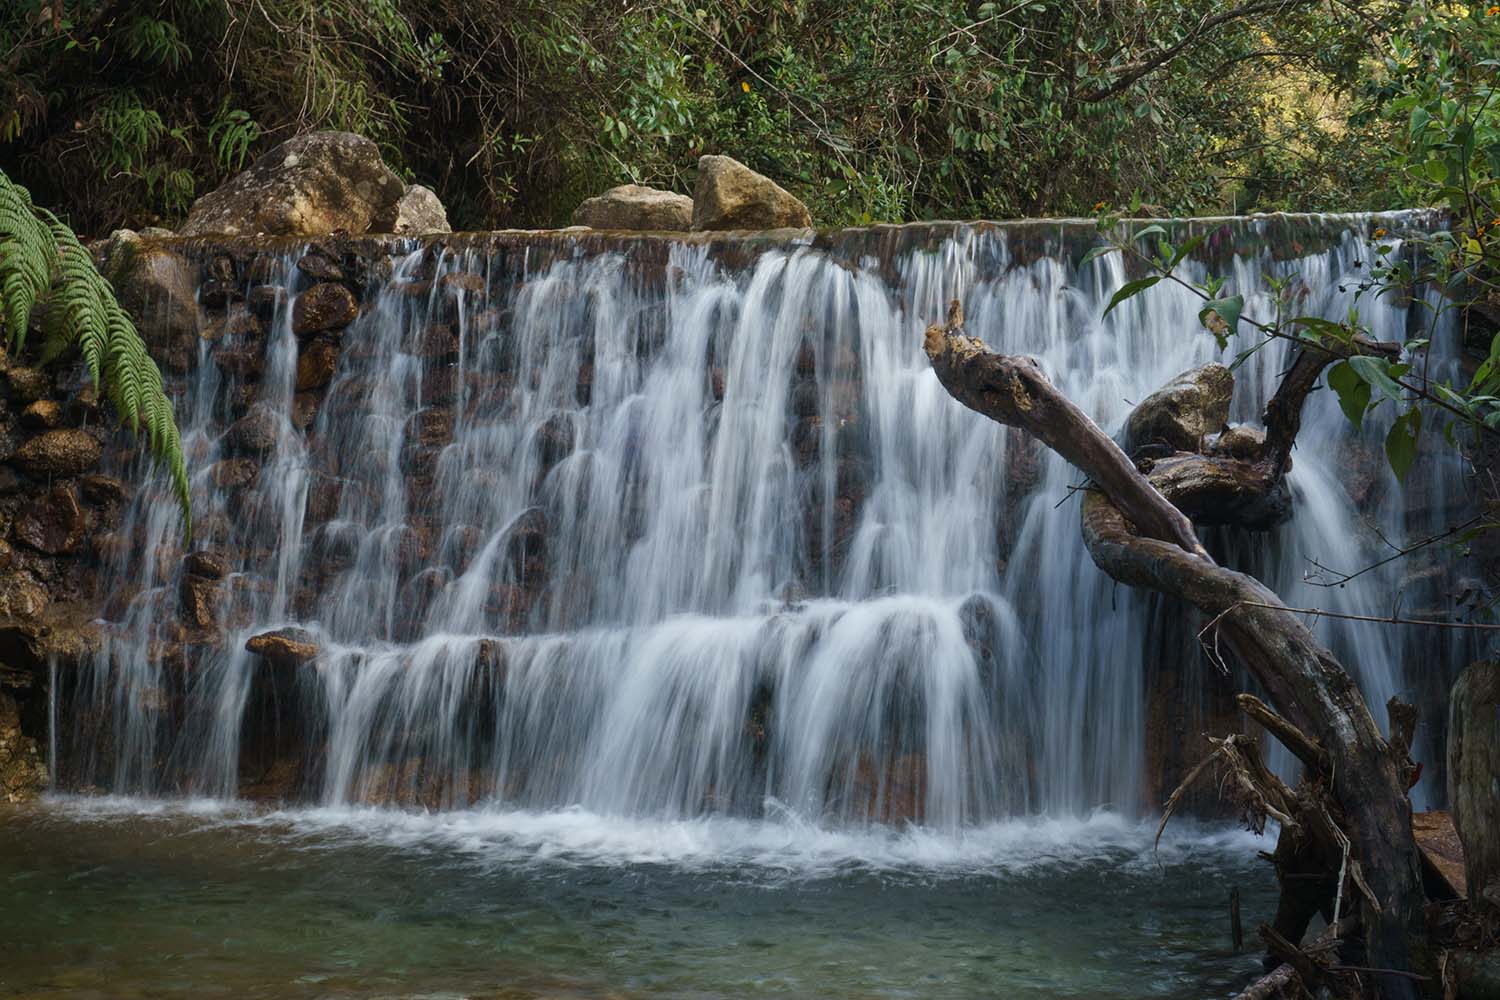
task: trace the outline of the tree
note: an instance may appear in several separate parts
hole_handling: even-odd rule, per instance
[[[955,399],[979,413],[1032,434],[1085,474],[1092,484],[1083,502],[1082,538],[1096,564],[1117,581],[1171,595],[1199,609],[1269,695],[1292,731],[1306,734],[1316,741],[1291,748],[1305,752],[1309,744],[1328,756],[1328,771],[1351,846],[1352,880],[1364,889],[1360,910],[1368,966],[1406,971],[1421,962],[1425,928],[1419,860],[1412,832],[1407,747],[1383,738],[1351,676],[1271,590],[1251,577],[1217,565],[1198,541],[1190,520],[1174,502],[1175,495],[1190,496],[1199,477],[1177,471],[1153,484],[1109,436],[1051,384],[1032,360],[996,354],[964,333],[961,308],[954,302],[946,324],[928,327],[923,346],[940,381]],[[1267,411],[1268,439],[1259,453],[1243,459],[1202,455],[1184,458],[1211,474],[1213,467],[1238,466],[1246,474],[1237,479],[1247,491],[1275,489],[1285,471],[1284,453],[1294,439],[1301,407],[1317,373],[1338,357],[1333,351],[1308,352],[1302,354]],[[1398,976],[1382,986],[1384,996],[1416,996],[1410,980]]]

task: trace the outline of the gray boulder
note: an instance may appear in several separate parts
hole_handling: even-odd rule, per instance
[[[407,185],[385,165],[374,142],[353,133],[327,131],[303,134],[274,147],[247,169],[196,201],[178,235],[313,235],[334,232],[365,233],[376,218],[393,213],[393,207],[406,193]]]
[[[810,214],[802,202],[768,178],[727,156],[709,155],[700,157],[697,182],[693,202],[692,229],[697,230],[757,230],[781,228],[806,228],[812,225]]]
[[[573,223],[596,229],[648,231],[687,231],[693,227],[694,200],[678,193],[627,183],[610,189],[600,195],[586,200],[579,205],[573,216]]]
[[[452,232],[445,208],[435,192],[423,185],[411,185],[392,206],[390,210],[373,220],[370,226],[370,232],[391,233],[401,235],[419,235]]]

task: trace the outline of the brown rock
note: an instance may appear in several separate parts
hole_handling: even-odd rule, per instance
[[[36,740],[24,734],[21,725],[19,706],[14,698],[4,691],[0,691],[0,802],[15,803],[32,800],[45,791],[48,785],[48,773]]]
[[[728,156],[710,156],[700,157],[693,203],[692,230],[717,230],[793,228],[806,228],[812,226],[810,215],[804,204],[774,182]]]
[[[278,665],[296,666],[312,661],[319,655],[320,647],[315,636],[306,630],[298,628],[285,628],[259,634],[250,638],[245,645],[246,650]]]
[[[299,259],[296,266],[299,271],[314,282],[342,282],[346,276],[338,264],[323,254],[314,252],[306,255]]]
[[[294,332],[300,337],[323,331],[342,330],[358,316],[358,304],[350,290],[340,283],[325,282],[313,286],[297,297],[293,305],[292,323]]]
[[[626,184],[609,189],[601,195],[587,199],[578,206],[573,215],[573,224],[608,230],[659,231],[686,231],[693,228],[693,199],[684,195],[644,186]]]
[[[265,284],[257,286],[251,289],[247,296],[246,307],[253,314],[265,321],[269,321],[280,308],[284,307],[287,295],[286,290],[278,285]]]
[[[216,630],[219,625],[221,604],[220,581],[192,575],[183,575],[179,588],[179,614],[183,622],[198,629]]]
[[[12,392],[19,402],[28,403],[39,400],[49,395],[52,387],[50,378],[38,369],[21,366],[17,366],[9,369],[5,374]]]
[[[56,427],[63,421],[63,410],[61,404],[51,399],[38,399],[27,405],[21,415],[21,420],[24,425],[32,429],[50,429]]]
[[[299,392],[294,395],[291,414],[292,425],[299,431],[305,431],[312,426],[316,419],[321,400],[320,393],[308,392]]]
[[[153,353],[174,340],[195,336],[201,321],[195,270],[182,255],[142,241],[133,231],[124,230],[113,233],[102,254],[102,268],[116,289],[120,303],[133,318]]]
[[[78,475],[93,466],[100,458],[102,451],[100,444],[85,431],[78,429],[53,429],[25,441],[9,460],[32,478],[63,477]]]
[[[539,429],[536,438],[540,461],[544,467],[550,467],[568,456],[573,450],[575,443],[575,431],[572,421],[564,414],[559,413],[547,419]]]
[[[460,293],[470,296],[482,295],[486,288],[486,281],[483,275],[467,271],[456,271],[444,275],[440,280],[440,287],[451,296]]]
[[[282,419],[265,404],[256,404],[246,415],[232,425],[226,434],[226,444],[235,454],[263,456],[273,451],[278,441],[282,426]]]
[[[248,458],[229,458],[216,463],[209,469],[209,477],[214,486],[221,491],[230,492],[243,488],[255,480],[259,470],[259,465],[255,460]]]
[[[263,372],[264,358],[259,348],[254,346],[238,347],[230,347],[220,346],[213,351],[212,358],[214,364],[227,374],[238,376],[242,378],[256,378]]]
[[[263,333],[263,327],[260,319],[247,307],[237,306],[204,326],[199,335],[201,339],[212,342],[228,337],[243,339],[258,339]]]
[[[363,233],[405,193],[406,185],[386,167],[374,142],[348,132],[313,132],[290,139],[264,154],[253,165],[195,203],[179,233],[185,236],[215,233],[234,235],[311,235],[335,232]]]
[[[1209,453],[1224,455],[1246,461],[1257,459],[1263,451],[1265,443],[1265,433],[1263,429],[1242,425],[1235,425],[1224,430],[1213,443]]]
[[[1165,445],[1178,451],[1197,452],[1204,438],[1221,430],[1227,421],[1234,384],[1233,374],[1223,364],[1209,363],[1179,374],[1170,383],[1150,395],[1138,405],[1127,420],[1125,430],[1125,449],[1131,451],[1145,445]]]
[[[223,554],[206,550],[196,550],[183,558],[183,571],[188,574],[211,580],[218,580],[227,576],[230,570],[229,562]]]
[[[99,506],[106,506],[125,502],[129,498],[130,490],[126,483],[115,477],[99,474],[84,476],[80,482],[83,497],[87,502]]]
[[[16,540],[37,551],[50,555],[70,553],[77,549],[86,534],[86,520],[71,487],[59,485],[55,487],[23,511],[14,524],[13,530]]]
[[[337,369],[339,351],[338,346],[320,337],[304,344],[299,354],[296,371],[295,390],[300,393],[326,386],[332,381]]]
[[[23,569],[0,574],[0,616],[16,619],[31,619],[41,614],[50,601],[47,589]]]

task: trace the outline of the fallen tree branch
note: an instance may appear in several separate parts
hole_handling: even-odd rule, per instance
[[[994,420],[1032,433],[1089,477],[1095,484],[1082,503],[1082,533],[1093,561],[1115,580],[1180,598],[1214,619],[1235,653],[1291,723],[1319,741],[1329,755],[1333,788],[1348,823],[1361,885],[1371,893],[1363,912],[1366,954],[1373,965],[1399,969],[1411,966],[1414,943],[1424,936],[1420,871],[1403,775],[1350,674],[1276,595],[1254,578],[1217,565],[1195,537],[1191,521],[1140,473],[1110,437],[1050,383],[1034,361],[997,354],[963,333],[962,309],[954,302],[945,325],[927,327],[923,346],[941,383],[957,400]],[[1387,992],[1397,998],[1416,997],[1415,987],[1398,978]]]
[[[1249,693],[1242,693],[1237,696],[1237,702],[1246,715],[1262,726],[1316,774],[1327,774],[1329,767],[1328,755],[1320,744],[1276,713],[1262,701]]]

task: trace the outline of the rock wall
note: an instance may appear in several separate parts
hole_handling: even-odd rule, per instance
[[[298,241],[270,239],[118,240],[102,251],[158,360],[181,388],[208,368],[217,374],[210,406],[217,450],[201,477],[198,536],[191,548],[163,536],[151,556],[160,579],[175,580],[173,600],[155,628],[151,656],[163,671],[136,694],[180,723],[197,663],[225,654],[277,583],[268,551],[226,549],[234,525],[267,523],[267,460],[284,428],[265,399],[273,321],[284,316],[295,338],[291,432],[315,451],[319,413],[353,404],[331,390],[342,358],[353,359],[343,333],[384,287],[433,312],[413,351],[428,366],[421,409],[410,413],[397,463],[411,496],[432,497],[456,423],[514,391],[514,370],[488,381],[459,381],[459,308],[483,330],[505,330],[516,285],[552,262],[620,248],[644,298],[673,278],[673,246],[698,246],[736,267],[785,242],[781,237],[698,235],[676,239],[540,232],[416,241],[351,235]],[[8,372],[3,424],[12,488],[0,494],[5,540],[0,688],[15,708],[0,700],[0,780],[36,790],[50,694],[69,706],[73,670],[101,649],[95,616],[121,622],[134,595],[129,589],[100,594],[99,569],[141,559],[148,540],[119,532],[121,512],[138,498],[122,484],[142,473],[128,435],[113,433],[75,367],[50,374],[23,367]],[[822,361],[841,375],[820,385],[816,351],[797,356],[787,391],[788,442],[799,474],[813,476],[829,459],[832,492],[802,510],[810,586],[839,574],[872,482],[859,398],[862,360],[854,354]],[[1241,682],[1212,669],[1173,609],[1159,609],[1144,641],[1156,652],[1147,681],[1145,807],[1155,805],[1197,759],[1202,733],[1222,733],[1238,723],[1230,700]],[[322,765],[304,752],[326,736],[304,730],[288,699],[305,696],[298,670],[319,651],[311,636],[279,635],[250,640],[257,658],[250,677],[235,793],[277,799],[296,798],[316,788]],[[567,587],[549,577],[549,523],[539,509],[507,533],[502,573],[483,600],[510,635],[568,623]],[[430,567],[443,562],[460,573],[484,538],[439,534],[429,513],[417,507],[392,537],[388,557],[400,572],[392,639],[413,639],[446,581]],[[336,523],[352,482],[337,466],[360,456],[335,456],[313,472],[299,516],[314,548],[288,598],[294,615],[309,614],[322,591],[359,557]],[[951,226],[884,227],[808,238],[848,267],[890,268],[899,251],[943,243]],[[913,814],[918,759],[903,754],[888,775],[866,760],[847,794],[884,819]],[[1089,226],[1028,222],[1011,228],[1007,266],[1055,253],[1076,254],[1094,238]],[[1013,536],[1021,499],[1036,485],[1039,454],[1027,442],[1011,441],[1004,459],[1007,495],[996,531]],[[391,761],[387,778],[368,783],[371,800],[441,803],[454,789],[420,780],[421,761]],[[534,441],[541,477],[575,450],[574,425],[562,418],[544,425]],[[1204,252],[1231,258],[1250,236],[1232,227],[1207,224],[1214,234]],[[65,725],[101,746],[112,722],[107,713],[67,717]],[[475,701],[493,698],[507,664],[490,650]],[[472,251],[491,263],[488,270],[438,269],[437,258]],[[966,635],[988,670],[994,667],[993,629],[977,627]],[[595,365],[585,361],[569,389],[580,406],[594,393]],[[430,251],[417,266],[392,276],[397,259],[424,244]],[[726,390],[723,365],[712,365],[707,396],[721,402]],[[165,756],[151,761],[169,788],[192,777],[172,772]],[[766,737],[766,698],[745,725]],[[59,693],[46,690],[53,661],[59,665]],[[1297,231],[1309,245],[1323,222]]]

